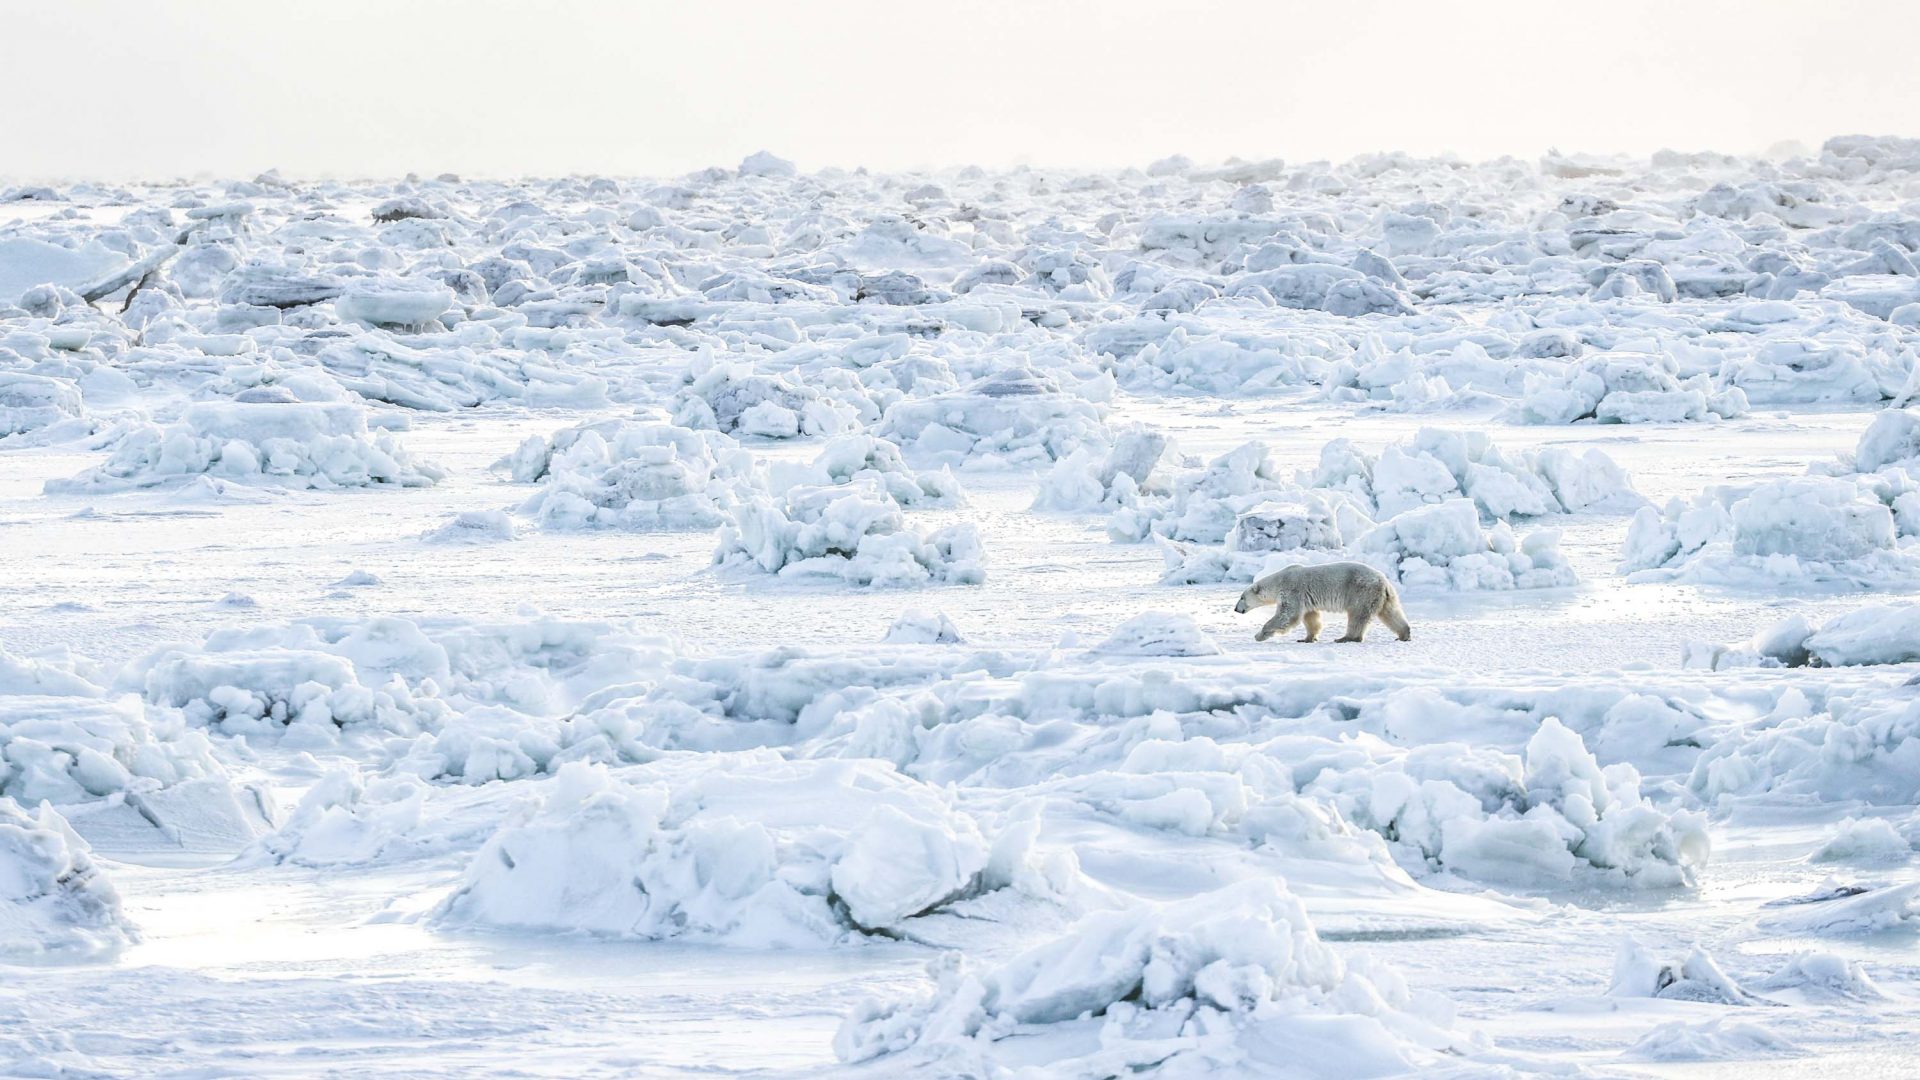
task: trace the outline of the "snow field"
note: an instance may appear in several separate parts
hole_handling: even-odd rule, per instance
[[[95,1075],[296,1070],[325,1058],[370,1074],[1379,1075],[1874,1068],[1899,1057],[1914,1023],[1920,732],[1913,692],[1919,287],[1912,142],[1845,137],[1800,156],[1440,162],[1382,153],[1338,164],[1168,159],[1128,171],[809,172],[769,154],[684,177],[61,185],[0,205],[0,529],[18,585],[0,597],[1,1073]],[[1294,563],[1349,560],[1391,575],[1418,630],[1411,642],[1256,646],[1231,604],[1239,583]]]

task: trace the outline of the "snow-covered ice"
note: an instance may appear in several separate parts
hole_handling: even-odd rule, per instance
[[[224,403],[201,403],[187,407],[178,422],[164,427],[139,425],[121,434],[108,461],[68,479],[49,482],[49,491],[107,491],[128,487],[151,487],[193,477],[210,476],[247,483],[282,484],[294,487],[427,486],[442,478],[443,472],[431,464],[417,462],[385,431],[369,432],[360,406],[345,403],[236,401]]]
[[[820,170],[762,151],[680,178],[245,180],[21,187],[0,213],[0,897],[0,1075],[302,1075],[1234,1076],[1905,1075],[1920,1019],[1920,231],[1920,144],[1847,136],[1800,155],[1449,161],[1379,153],[1340,163],[1164,158],[1138,170]],[[1295,563],[1356,560],[1389,574],[1418,633],[1351,644],[1252,641],[1259,621],[1232,613],[1241,582]]]
[[[106,872],[92,859],[88,845],[50,805],[42,804],[37,816],[29,816],[13,799],[0,797],[0,932],[0,957],[8,960],[80,954],[114,953],[137,935]]]
[[[1392,1075],[1439,1063],[1445,1053],[1473,1050],[1471,1038],[1451,1030],[1452,1009],[1445,1001],[1412,993],[1397,972],[1371,965],[1350,966],[1318,937],[1303,905],[1276,879],[1248,881],[1161,906],[1089,915],[1065,934],[980,975],[968,972],[963,955],[949,954],[933,966],[939,985],[925,1003],[863,1005],[836,1036],[836,1051],[850,1063],[888,1054],[930,1059],[938,1069],[987,1074],[1036,1062],[1070,1074],[1121,1075],[1146,1069],[1198,1075]],[[1344,1050],[1337,1063],[1299,1054],[1299,1043]]]

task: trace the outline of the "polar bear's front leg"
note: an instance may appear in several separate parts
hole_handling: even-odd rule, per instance
[[[1288,600],[1280,603],[1275,613],[1256,634],[1254,640],[1258,642],[1264,642],[1276,634],[1283,633],[1300,621],[1302,612],[1296,601]]]
[[[1316,641],[1320,632],[1322,623],[1321,613],[1315,609],[1304,612],[1303,619],[1304,627],[1306,632],[1305,636],[1300,640],[1304,643],[1311,643]]]

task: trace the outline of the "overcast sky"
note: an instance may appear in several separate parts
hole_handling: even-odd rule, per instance
[[[684,0],[678,3],[543,3],[532,0],[0,0],[0,72],[12,103],[0,128],[0,176],[41,179],[251,175],[271,166],[296,175],[681,173],[767,148],[809,169],[827,165],[1130,165],[1178,152],[1205,162],[1231,155],[1309,160],[1387,149],[1480,158],[1545,150],[1649,152],[1663,147],[1759,152],[1778,141],[1853,132],[1920,135],[1920,4],[1910,0],[1533,2],[1166,2],[1030,0],[943,4],[854,0]]]

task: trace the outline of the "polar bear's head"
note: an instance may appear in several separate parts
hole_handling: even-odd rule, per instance
[[[1275,604],[1279,597],[1282,575],[1294,568],[1290,567],[1285,570],[1270,574],[1252,583],[1240,596],[1235,608],[1235,613],[1245,613],[1257,607]]]
[[[1300,563],[1293,563],[1251,583],[1240,596],[1240,601],[1233,606],[1236,615],[1245,615],[1254,608],[1280,602],[1289,581],[1299,577],[1306,567]]]

